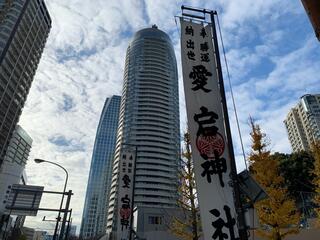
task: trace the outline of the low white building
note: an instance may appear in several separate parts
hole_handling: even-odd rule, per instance
[[[22,227],[24,222],[24,216],[10,216],[10,211],[6,210],[7,199],[9,195],[12,184],[26,184],[26,174],[24,170],[28,159],[32,143],[32,139],[23,128],[17,125],[9,144],[4,160],[0,168],[0,240],[2,235],[5,230],[6,235],[10,233],[11,229],[17,220],[18,220],[16,227]]]

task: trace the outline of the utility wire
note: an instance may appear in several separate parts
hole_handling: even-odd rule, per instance
[[[227,75],[231,94],[234,111],[236,120],[237,128],[240,140],[242,151],[244,161],[246,169],[247,171],[248,169],[243,143],[242,136],[240,128],[239,123],[238,117],[237,110],[234,98],[232,86],[230,78],[230,75],[227,61],[226,56],[226,54],[223,40],[222,35],[219,19],[218,14],[217,16],[217,20],[220,37],[222,47],[223,51],[224,59],[225,62]]]
[[[232,86],[231,81],[228,64],[226,57],[226,54],[223,40],[222,35],[219,18],[218,14],[216,14],[217,18],[217,21],[219,32],[221,43],[221,44],[223,51],[224,59],[226,67],[227,74],[230,91],[232,99],[232,102],[234,110],[236,121],[238,133],[239,135],[242,152],[243,158],[245,165],[246,170],[248,170],[248,168],[243,143],[241,131],[238,118],[237,110],[234,98]],[[254,240],[255,238],[255,231],[254,227],[253,228],[252,235],[252,239]],[[254,226],[254,210],[252,215],[253,226]]]

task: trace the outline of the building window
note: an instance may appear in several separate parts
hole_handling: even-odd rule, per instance
[[[148,219],[148,223],[150,224],[157,225],[161,225],[163,221],[162,217],[158,216],[149,216]]]

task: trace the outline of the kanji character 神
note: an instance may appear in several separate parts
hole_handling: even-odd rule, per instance
[[[204,169],[202,173],[201,174],[202,177],[205,177],[206,175],[208,183],[211,183],[211,175],[216,174],[218,174],[221,187],[224,187],[223,176],[222,174],[227,172],[227,166],[226,159],[224,158],[220,158],[217,150],[214,150],[215,159],[213,160],[208,160],[201,164],[201,167]]]

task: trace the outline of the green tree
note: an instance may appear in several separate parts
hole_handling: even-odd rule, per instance
[[[315,185],[315,192],[314,203],[319,207],[314,210],[316,211],[318,218],[318,222],[320,226],[320,223],[320,182],[320,141],[316,141],[313,145],[312,147],[312,151],[311,151],[314,158],[314,168],[313,172],[315,176],[313,180],[313,184]]]
[[[296,210],[294,200],[290,198],[287,190],[284,185],[284,178],[279,173],[279,163],[277,159],[271,155],[268,149],[269,142],[266,139],[266,135],[261,130],[259,125],[255,124],[251,118],[251,126],[252,150],[249,156],[249,159],[251,164],[250,169],[255,179],[267,193],[269,197],[256,203],[255,206],[258,214],[261,227],[258,231],[258,234],[268,239],[279,240],[284,239],[285,236],[298,232],[299,215]]]
[[[301,201],[300,193],[304,192],[307,193],[307,192],[312,193],[315,189],[315,185],[313,184],[313,180],[315,176],[313,172],[314,170],[314,158],[310,153],[305,151],[290,154],[276,153],[272,155],[278,160],[281,174],[285,180],[285,184],[291,197],[295,199],[297,203]]]
[[[309,217],[311,217],[314,213],[314,208],[313,199],[315,188],[313,181],[315,176],[313,172],[314,170],[314,159],[311,153],[303,150],[299,152],[291,153],[292,154],[275,153],[274,156],[280,164],[280,171],[285,180],[285,185],[291,197],[295,200],[296,206],[299,210],[304,221]]]
[[[194,176],[193,163],[192,159],[190,137],[189,133],[184,133],[184,150],[182,153],[181,164],[179,174],[180,180],[180,184],[178,190],[179,194],[178,205],[182,211],[181,216],[173,216],[169,227],[171,232],[176,236],[181,239],[186,240],[197,240],[202,236],[201,229],[200,217],[199,209],[197,205],[197,200],[196,185]]]

